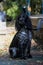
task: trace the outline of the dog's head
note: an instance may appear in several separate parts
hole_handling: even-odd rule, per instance
[[[17,31],[18,31],[25,26],[25,22],[26,16],[27,15],[21,14],[17,19],[15,23],[15,27]]]
[[[15,27],[17,31],[21,30],[21,28],[28,28],[28,30],[31,26],[31,21],[26,12],[26,8],[24,6],[22,9],[23,11],[18,17],[16,20],[15,25]]]

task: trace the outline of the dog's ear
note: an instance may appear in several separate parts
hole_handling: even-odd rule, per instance
[[[20,16],[18,16],[15,23],[15,28],[18,32],[21,28],[21,27],[19,23],[19,20]]]

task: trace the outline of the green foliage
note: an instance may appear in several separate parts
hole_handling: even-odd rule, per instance
[[[17,19],[15,18],[20,14],[22,10],[21,9],[21,5],[24,5],[25,4],[25,0],[14,0],[16,1],[12,0],[6,0],[3,4],[5,12],[6,10],[7,15],[11,16],[13,19]]]
[[[13,3],[12,1],[12,5],[13,4],[11,8],[7,9],[7,15],[11,16],[13,19],[17,19],[15,18],[19,15],[20,11],[17,3]]]
[[[26,3],[27,5],[26,0],[5,0],[4,4],[3,2],[4,10],[6,11],[7,15],[11,16],[13,19],[17,19],[16,18],[21,12],[22,11],[21,7],[22,5],[26,5]],[[31,14],[40,14],[41,10],[41,1],[43,0],[31,0],[30,4],[31,6],[31,10],[32,8]]]
[[[26,4],[26,0],[17,0],[17,2],[21,5],[25,5]]]
[[[34,15],[39,14],[41,13],[41,1],[43,0],[31,0],[31,6],[32,12],[31,10],[32,13],[30,14],[36,14]]]

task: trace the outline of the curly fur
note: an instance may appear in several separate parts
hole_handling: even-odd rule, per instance
[[[30,39],[29,38],[29,31],[32,31],[32,24],[30,19],[27,15],[23,14],[21,14],[17,19],[15,23],[15,27],[18,32],[17,32],[12,41],[9,48],[9,52],[11,57],[14,58],[20,58],[24,59],[30,57],[32,57],[30,53],[31,43]]]

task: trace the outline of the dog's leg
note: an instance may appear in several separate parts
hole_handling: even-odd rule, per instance
[[[32,58],[32,55],[30,54],[31,42],[30,40],[28,43],[28,50],[27,48],[28,52],[27,50],[27,56],[28,58]]]
[[[17,52],[17,48],[15,47],[14,48],[10,48],[9,50],[11,59],[12,58],[16,58]]]

